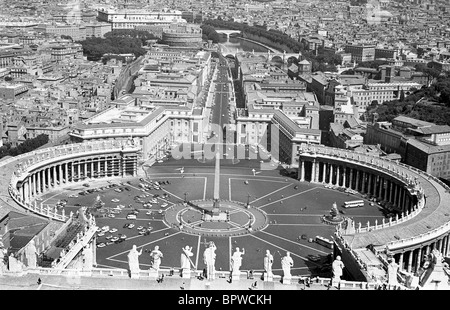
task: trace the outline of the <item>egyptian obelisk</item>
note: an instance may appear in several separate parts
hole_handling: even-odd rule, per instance
[[[212,213],[214,215],[218,215],[220,211],[219,195],[220,191],[220,155],[218,151],[215,156],[215,171],[214,188],[214,192],[213,201],[214,199]]]

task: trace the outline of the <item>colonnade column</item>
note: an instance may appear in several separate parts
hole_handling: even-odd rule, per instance
[[[333,182],[333,164],[330,163],[329,165],[330,165],[329,169],[330,168],[329,185],[333,185],[332,180]]]
[[[303,160],[301,162],[301,176],[300,181],[303,182],[305,181],[305,164]]]
[[[66,163],[64,164],[64,168],[65,174],[64,172],[65,181],[66,185],[69,181],[68,174],[68,163]]]
[[[407,272],[411,272],[413,259],[414,250],[410,250],[412,251],[409,251],[408,263],[407,268]]]
[[[36,172],[37,178],[37,194],[40,194],[41,192],[41,170],[40,170]]]
[[[33,178],[34,182],[33,180],[34,190],[34,196],[37,196],[38,193],[37,188],[37,182],[38,176],[36,171],[33,175]]]
[[[422,247],[419,247],[418,249],[417,260],[416,258],[415,270],[413,271],[417,272],[418,272],[418,271],[420,267],[422,252]]]
[[[399,263],[399,269],[402,270],[403,270],[403,259],[404,253],[400,253],[399,261],[398,265]]]
[[[369,195],[372,195],[372,174],[370,173],[368,173],[368,187],[367,191]]]
[[[32,184],[31,175],[28,179],[29,196],[29,201],[31,201],[31,197],[33,196],[32,186],[33,188]]]
[[[404,195],[404,191],[402,187],[400,187],[400,189],[398,203],[399,208],[403,211],[403,203],[402,205]]]
[[[397,205],[397,199],[398,185],[394,183],[393,189],[393,193],[392,202],[396,207]]]
[[[355,186],[355,190],[357,191],[361,190],[359,189],[360,177],[360,171],[358,170],[356,170],[356,177]]]
[[[385,201],[387,202],[388,200],[389,186],[387,186],[391,183],[390,182],[389,180],[386,180],[384,185],[385,185],[384,200]]]
[[[395,184],[392,180],[390,183],[390,189],[389,193],[390,197],[389,201],[393,204],[394,204],[394,196]]]
[[[450,252],[450,247],[449,249],[450,243],[450,237],[448,234],[446,237],[447,239],[445,253],[446,257]]]
[[[84,174],[84,179],[87,179],[87,168],[88,164],[86,160],[85,160],[83,164]]]
[[[28,180],[24,182],[22,186],[23,190],[23,196],[24,202],[28,202],[29,198],[29,185]]]
[[[47,188],[50,189],[51,185],[51,180],[50,171],[50,167],[46,169],[47,174],[47,178],[46,185],[47,183]]]
[[[103,177],[108,177],[108,160],[109,159],[105,158],[104,163],[104,170],[105,176]]]
[[[62,186],[63,180],[63,171],[62,164],[60,164],[58,165],[59,171],[58,179],[59,181],[59,185]]]
[[[315,168],[315,182],[317,183],[319,182],[320,172],[320,162],[318,161],[316,161]]]
[[[343,176],[342,187],[346,187],[344,188],[348,187],[346,185],[346,175],[347,169],[344,165],[343,170]]]
[[[90,165],[90,177],[93,178],[94,178],[94,159],[92,159]]]
[[[52,166],[51,169],[52,175],[53,187],[56,187],[57,183],[56,185],[56,166]]]
[[[352,189],[353,189],[353,171],[354,169],[350,167],[349,170],[350,171],[349,174],[349,188]]]
[[[337,167],[337,175],[336,184],[337,186],[341,186],[341,178],[343,170],[341,166],[339,164]]]
[[[80,181],[81,179],[81,164],[79,160],[77,163],[77,173],[78,171],[77,177],[77,181]]]
[[[382,191],[384,183],[384,179],[381,177],[379,177],[379,181],[378,184],[379,182],[378,196],[381,201],[383,197],[382,195]]]
[[[311,174],[311,182],[314,182],[312,183],[316,182],[315,177],[316,179],[316,163],[315,158],[312,163]]]

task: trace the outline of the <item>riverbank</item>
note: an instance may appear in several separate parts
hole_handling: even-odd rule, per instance
[[[278,50],[264,44],[257,41],[241,37],[237,37],[236,39],[241,39],[239,40],[247,41],[265,48],[265,49],[269,50],[274,53],[282,53],[282,51]],[[240,51],[238,49],[234,50],[230,48],[223,43],[218,43],[218,44],[221,48],[222,54],[225,55],[230,54],[234,55],[237,51],[238,52]]]

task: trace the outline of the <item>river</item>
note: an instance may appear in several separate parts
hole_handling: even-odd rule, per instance
[[[220,43],[220,44],[222,48],[222,53],[225,55],[230,53],[235,55],[236,51],[238,52],[246,51],[251,52],[253,51],[258,52],[267,52],[268,50],[267,48],[259,44],[245,40],[241,38],[237,37],[230,37],[228,41],[224,43]]]

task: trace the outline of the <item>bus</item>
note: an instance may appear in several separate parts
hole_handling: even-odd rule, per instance
[[[348,201],[344,202],[344,206],[342,207],[347,208],[363,207],[364,205],[364,201],[362,200],[355,200],[353,201]]]
[[[333,249],[334,244],[333,241],[330,240],[321,236],[316,236],[316,240],[315,238],[316,243],[317,243],[323,246],[328,248]]]

